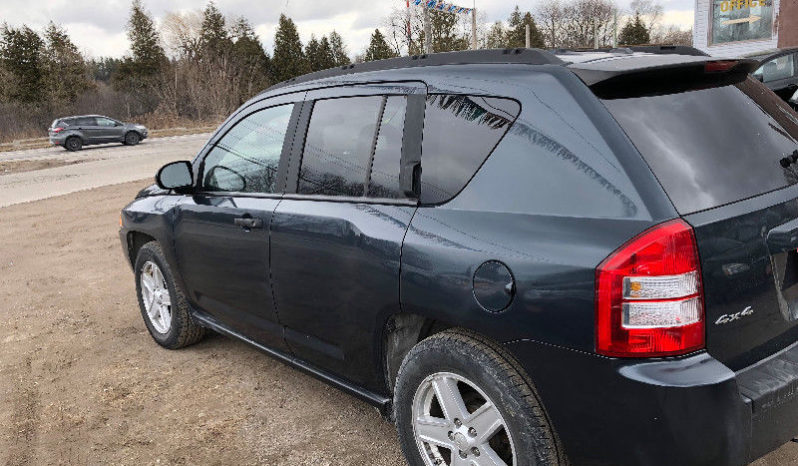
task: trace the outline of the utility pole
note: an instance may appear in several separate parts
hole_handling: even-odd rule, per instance
[[[430,13],[428,8],[424,8],[423,18],[424,40],[424,54],[432,54],[432,41],[431,32]]]
[[[616,48],[618,45],[618,10],[617,7],[614,11],[613,32],[613,48]]]
[[[531,29],[529,24],[525,24],[525,47],[527,48],[531,48]]]
[[[472,42],[471,46],[472,50],[478,50],[477,29],[477,11],[475,7],[475,0],[474,1],[474,7],[472,11]]]

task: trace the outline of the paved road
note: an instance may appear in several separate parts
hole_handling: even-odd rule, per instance
[[[25,202],[35,201],[88,189],[143,179],[152,178],[161,166],[171,161],[193,158],[211,135],[205,134],[149,139],[136,146],[109,145],[90,147],[76,153],[70,153],[59,147],[0,153],[0,161],[13,161],[53,159],[80,163],[27,172],[17,173],[0,176],[0,208]]]

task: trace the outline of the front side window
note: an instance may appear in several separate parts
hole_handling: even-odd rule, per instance
[[[773,36],[773,0],[712,0],[711,6],[712,10],[712,44],[758,40],[770,40]]]
[[[430,95],[427,99],[422,148],[421,202],[433,204],[448,201],[461,191],[483,163],[510,127],[520,112],[520,105],[515,101],[508,99],[459,95]]]
[[[278,167],[294,104],[289,104],[262,110],[252,114],[240,121],[218,142],[205,158],[203,172],[203,186],[207,191],[254,193],[273,193],[276,189]]]
[[[297,191],[302,194],[359,197],[365,195],[365,187],[370,166],[372,149],[384,98],[380,96],[342,98],[317,101],[314,105],[305,143]]]

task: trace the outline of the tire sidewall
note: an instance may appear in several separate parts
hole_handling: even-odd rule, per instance
[[[176,344],[179,336],[178,303],[179,296],[175,288],[174,280],[167,264],[160,251],[152,247],[149,244],[142,247],[137,256],[135,267],[135,277],[137,297],[141,314],[151,336],[158,344],[168,347]],[[149,261],[155,263],[161,271],[165,279],[170,296],[171,304],[171,321],[168,333],[160,333],[154,328],[146,311],[143,301],[143,297],[141,287],[141,276],[143,267]]]
[[[65,146],[67,150],[72,151],[79,151],[82,147],[82,142],[78,137],[74,136],[72,136],[65,141]],[[76,141],[76,143],[73,148],[71,142]]]
[[[490,356],[476,347],[457,340],[441,340],[429,339],[422,342],[409,353],[402,365],[396,387],[394,398],[396,422],[402,448],[410,466],[425,466],[414,435],[412,408],[416,391],[429,375],[440,372],[450,372],[464,377],[477,385],[490,399],[496,405],[510,432],[516,455],[516,466],[548,465],[553,463],[545,451],[546,444],[540,441],[548,434],[547,426],[541,426],[537,419],[541,414],[523,398],[522,392],[506,377],[501,368]]]
[[[138,134],[132,131],[127,133],[126,134],[124,138],[124,143],[127,145],[136,145],[140,142],[140,138]],[[132,137],[133,139],[131,140],[128,139]]]

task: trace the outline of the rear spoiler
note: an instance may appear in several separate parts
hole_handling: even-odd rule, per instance
[[[598,95],[603,98],[611,98],[663,94],[679,92],[698,87],[714,87],[741,82],[759,66],[758,61],[746,59],[720,59],[704,56],[662,55],[635,55],[631,56],[617,56],[613,58],[569,65],[568,68],[573,72]]]

